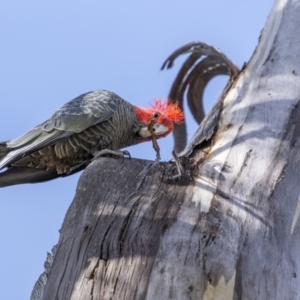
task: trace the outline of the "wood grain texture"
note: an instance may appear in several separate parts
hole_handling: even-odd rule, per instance
[[[156,164],[148,161],[101,158],[89,166],[81,176],[74,200],[66,214],[52,267],[41,299],[94,299],[180,299],[226,300],[251,299],[300,299],[300,228],[299,224],[300,206],[300,154],[300,69],[299,60],[300,38],[298,31],[300,27],[300,9],[299,0],[278,0],[275,4],[260,39],[260,43],[249,63],[230,88],[223,101],[217,104],[203,126],[199,128],[187,150],[179,156],[192,158],[195,177],[193,182],[167,182],[167,177],[175,173],[173,164],[167,163]],[[197,160],[204,146],[206,154]]]
[[[86,169],[79,182],[75,198],[67,213],[62,229],[55,259],[44,294],[44,299],[88,299],[86,295],[93,295],[93,299],[144,299],[151,290],[148,286],[151,275],[155,266],[155,260],[159,252],[161,241],[177,218],[181,218],[179,212],[194,204],[184,202],[185,195],[191,192],[191,185],[178,185],[163,182],[161,178],[165,171],[165,166],[138,160],[125,160],[123,163],[119,160],[104,158],[96,161]],[[187,232],[195,231],[199,225],[197,213],[179,220],[180,227]],[[194,269],[194,260],[186,264],[186,269]],[[186,293],[190,293],[189,288],[190,284],[186,289]],[[173,264],[173,259],[170,255],[169,259]],[[190,239],[186,234],[187,244]],[[168,272],[162,269],[158,272]],[[53,295],[54,290],[57,294]]]

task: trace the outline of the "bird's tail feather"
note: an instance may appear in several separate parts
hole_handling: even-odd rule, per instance
[[[38,183],[55,179],[61,177],[65,177],[76,173],[85,169],[88,164],[80,164],[69,173],[57,174],[56,170],[47,171],[43,169],[39,169],[27,167],[17,166],[11,166],[4,171],[0,173],[0,188],[19,184],[34,183]]]
[[[2,172],[0,174],[0,188],[18,184],[27,183],[36,183],[51,180],[61,176],[57,174],[56,170],[51,171],[47,171],[42,169],[38,169],[25,167],[19,167],[13,166]]]
[[[7,147],[9,150],[7,154],[0,162],[0,170],[5,167],[13,163],[23,157],[29,155],[39,149],[43,148],[52,143],[54,143],[61,138],[68,136],[71,133],[67,132],[62,134],[58,131],[54,131],[51,133],[44,133],[37,136],[35,132],[32,136],[31,142],[20,146],[22,144],[17,144],[16,141],[21,140],[22,136],[14,140],[7,142]],[[29,137],[31,135],[28,133]],[[34,132],[34,130],[31,131]]]
[[[6,156],[9,151],[7,147],[7,146],[6,142],[0,142],[0,160]]]

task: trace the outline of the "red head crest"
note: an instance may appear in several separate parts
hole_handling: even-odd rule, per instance
[[[174,123],[180,124],[184,122],[184,114],[179,107],[177,103],[174,103],[169,100],[164,101],[160,100],[155,100],[153,105],[151,105],[151,108],[145,108],[135,107],[137,118],[139,122],[147,126],[152,122],[162,124],[168,128],[166,132],[157,136],[157,138],[167,136],[174,128]],[[151,136],[142,140],[144,141],[151,140]]]
[[[158,99],[154,101],[154,103],[151,109],[154,111],[158,112],[165,116],[169,120],[178,124],[180,124],[184,122],[184,115],[183,111],[179,108],[178,103],[174,103],[170,101],[172,100],[167,100],[163,101],[159,99]]]

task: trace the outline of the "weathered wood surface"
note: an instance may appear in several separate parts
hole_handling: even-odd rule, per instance
[[[57,250],[42,299],[251,299],[300,299],[300,229],[298,220],[300,212],[300,154],[300,53],[300,1],[277,0],[260,39],[260,43],[247,67],[241,73],[225,98],[213,135],[207,140],[195,136],[189,149],[196,172],[195,181],[181,184],[164,182],[163,178],[169,173],[169,165],[136,160],[121,161],[108,158],[99,159],[87,168],[80,179],[75,198],[65,217]],[[201,151],[205,146],[205,157]]]
[[[180,258],[174,256],[168,249],[182,249],[182,256],[187,256],[185,271],[178,269],[180,277],[189,277],[198,271],[194,268],[198,250],[191,241],[203,239],[203,233],[198,218],[199,212],[189,200],[184,201],[185,196],[192,192],[191,185],[182,186],[162,181],[165,168],[163,164],[159,165],[154,163],[140,160],[126,160],[122,163],[119,159],[101,158],[88,167],[81,177],[74,200],[68,211],[62,228],[57,251],[44,294],[44,299],[89,299],[92,295],[93,299],[144,299],[147,295],[151,296],[157,294],[157,286],[148,284],[156,273],[168,275],[166,280],[174,283],[173,291],[168,289],[167,293],[178,293],[179,284],[185,286],[176,279],[176,274],[171,275],[169,268],[176,269],[176,264],[180,264]],[[199,273],[180,293],[184,295],[194,295],[198,290]],[[171,266],[160,266],[160,257],[165,257],[171,262]],[[177,229],[174,236],[168,232],[176,224]],[[167,237],[165,246],[160,243],[163,236]],[[207,233],[205,239],[210,240]],[[178,245],[178,235],[181,241]]]

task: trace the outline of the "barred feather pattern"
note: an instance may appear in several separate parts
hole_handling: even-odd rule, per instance
[[[75,133],[68,137],[61,139],[54,144],[44,148],[14,162],[12,166],[24,166],[41,169],[45,169],[48,171],[56,169],[58,174],[68,173],[70,169],[82,162],[87,161],[92,159],[94,153],[102,149],[107,149],[116,150],[139,143],[141,139],[138,135],[140,125],[137,120],[134,108],[131,104],[121,98],[114,98],[117,108],[112,117],[105,121],[90,127],[79,133]]]

